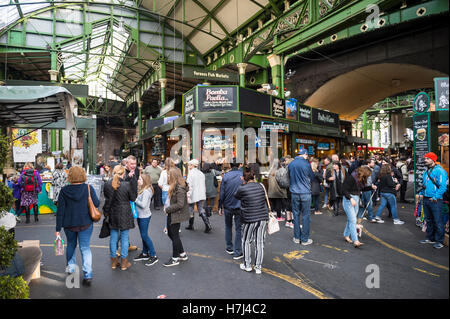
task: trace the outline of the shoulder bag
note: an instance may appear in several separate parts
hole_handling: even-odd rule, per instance
[[[91,218],[93,221],[94,222],[98,222],[101,218],[101,214],[97,208],[95,206],[92,200],[90,193],[90,187],[88,183],[88,191],[89,195],[88,202],[89,211]]]
[[[269,219],[267,231],[269,235],[273,234],[279,231],[280,229],[280,227],[278,221],[276,217],[276,213],[273,212],[272,213],[270,204],[266,190],[263,184],[260,183],[264,190],[269,212]]]

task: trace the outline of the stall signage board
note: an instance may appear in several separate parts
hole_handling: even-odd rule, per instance
[[[298,108],[299,112],[299,121],[311,124],[312,120],[312,108],[308,106],[303,105],[299,105]]]
[[[312,124],[331,127],[338,127],[339,125],[339,118],[338,114],[320,110],[312,108]]]
[[[413,120],[414,147],[415,183],[415,189],[417,190],[422,183],[422,177],[427,168],[425,164],[424,155],[430,152],[430,118],[429,113],[425,114],[420,114],[414,115]]]
[[[273,98],[272,103],[272,116],[276,117],[285,118],[286,113],[285,112],[285,100],[277,98]]]
[[[36,155],[42,152],[42,130],[34,130],[14,128],[12,129],[13,149],[13,158],[15,163],[24,162],[36,162]]]
[[[317,148],[317,150],[330,150],[330,144],[328,143],[318,143]]]
[[[446,78],[434,78],[435,86],[436,111],[437,110],[449,110],[449,79],[448,77]]]
[[[237,92],[236,87],[201,87],[201,86],[197,88],[198,92],[198,107],[199,111],[212,111],[233,110],[237,110]]]
[[[294,100],[286,100],[285,103],[286,111],[285,109],[286,119],[297,120],[297,102]]]
[[[165,105],[160,109],[160,113],[159,116],[163,116],[169,112],[173,110],[174,110],[175,106],[175,99],[173,99]]]
[[[308,146],[308,155],[315,155],[315,147],[313,146]]]
[[[230,82],[239,83],[239,77],[238,73],[227,72],[221,71],[217,71],[206,69],[187,66],[183,66],[182,70],[182,74],[183,78],[191,78],[207,80],[225,82]]]
[[[296,143],[299,144],[310,144],[315,145],[316,143],[316,141],[315,140],[301,139],[296,139]]]
[[[427,93],[423,92],[421,92],[416,95],[416,96],[413,103],[413,108],[415,113],[420,114],[427,112],[430,106],[430,98]]]
[[[261,121],[261,129],[268,131],[276,131],[284,133],[289,133],[289,124],[283,123],[277,123],[273,122]]]
[[[89,175],[88,174],[86,183],[90,185],[94,188],[97,198],[100,198],[101,194],[102,194],[103,180],[101,175]]]
[[[191,90],[193,91],[186,93],[183,97],[183,104],[184,114],[186,114],[194,111],[195,109],[195,90]]]

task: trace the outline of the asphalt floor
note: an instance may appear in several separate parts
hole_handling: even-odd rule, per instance
[[[140,247],[137,251],[129,252],[129,259],[133,266],[125,271],[111,269],[109,253],[109,238],[102,239],[98,237],[102,222],[95,224],[91,242],[93,261],[93,279],[91,287],[68,288],[66,284],[65,256],[56,256],[53,248],[56,218],[52,215],[41,215],[39,222],[24,223],[24,218],[16,227],[16,240],[40,240],[42,253],[41,277],[30,282],[30,299],[155,299],[159,298],[174,299],[391,299],[449,299],[449,251],[447,246],[438,250],[427,244],[419,244],[420,240],[425,238],[425,233],[415,225],[414,204],[399,204],[399,217],[405,221],[405,225],[395,225],[384,210],[385,224],[374,224],[364,221],[364,229],[361,239],[365,246],[355,248],[343,240],[346,217],[343,211],[337,216],[322,208],[323,215],[311,215],[311,238],[315,242],[307,247],[293,242],[293,230],[284,226],[284,222],[280,223],[280,232],[266,236],[262,274],[242,271],[238,266],[243,260],[237,261],[225,252],[224,217],[214,214],[210,219],[213,229],[209,234],[203,233],[204,225],[197,213],[193,231],[185,230],[186,223],[181,226],[181,239],[190,259],[168,269],[162,265],[171,257],[172,250],[171,241],[164,232],[165,216],[161,211],[153,211],[149,232],[156,249],[159,262],[147,268],[144,261],[136,262],[131,260],[141,252],[142,243],[137,226],[130,232],[131,243]],[[77,248],[77,261],[81,268],[80,252]]]

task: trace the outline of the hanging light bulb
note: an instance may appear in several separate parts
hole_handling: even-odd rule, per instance
[[[119,25],[118,30],[119,32],[123,32],[124,30],[124,21],[122,16],[119,21]]]
[[[103,100],[101,95],[100,94],[98,101],[98,103],[103,103]]]

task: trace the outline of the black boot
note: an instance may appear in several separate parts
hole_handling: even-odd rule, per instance
[[[25,209],[26,221],[27,224],[30,223],[30,208],[28,207],[23,208]]]
[[[208,218],[205,213],[201,213],[200,216],[203,220],[203,221],[205,224],[205,231],[203,232],[208,233],[212,230],[212,228]]]
[[[209,207],[205,207],[205,213],[207,217],[211,217],[212,215],[212,208],[208,206]]]
[[[184,229],[190,230],[194,230],[193,226],[194,224],[194,216],[192,216],[189,220],[189,225]]]
[[[38,209],[38,205],[33,205],[34,215],[35,222],[38,222],[39,221],[38,217],[39,213]]]

